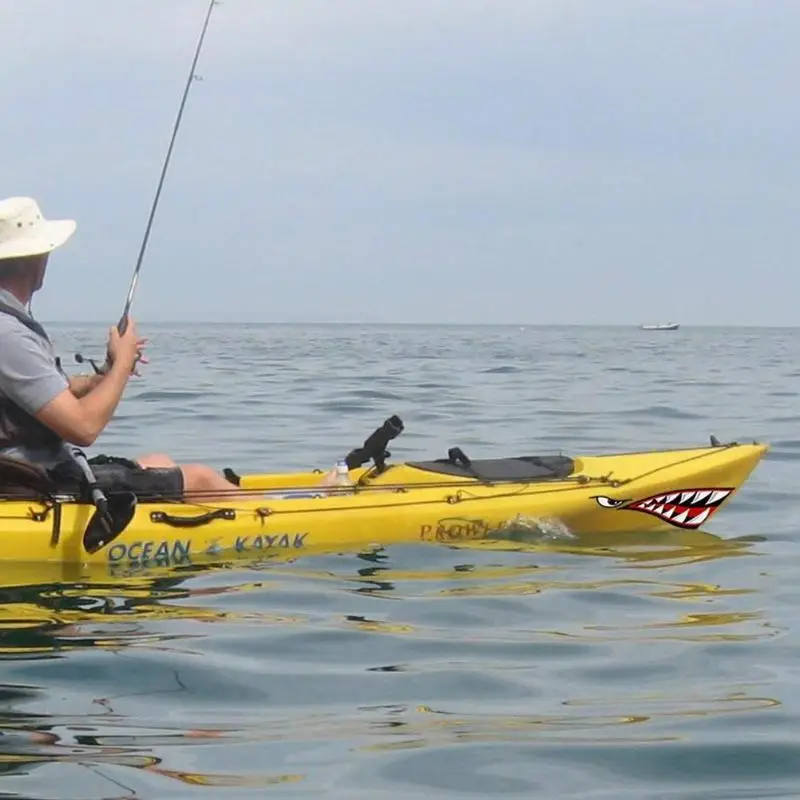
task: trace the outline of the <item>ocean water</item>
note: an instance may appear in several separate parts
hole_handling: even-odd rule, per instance
[[[328,467],[392,413],[401,415],[407,430],[391,445],[393,459],[442,456],[455,444],[474,456],[599,452],[706,444],[711,433],[723,440],[762,440],[772,445],[768,456],[701,540],[612,541],[602,550],[563,545],[557,531],[523,550],[418,544],[234,567],[128,582],[36,584],[23,572],[6,572],[0,592],[0,797],[90,800],[102,798],[643,798],[707,800],[800,797],[800,591],[797,587],[800,456],[800,329],[696,329],[649,333],[630,328],[371,326],[141,326],[151,362],[131,385],[116,418],[94,450],[129,455],[155,451],[240,471]],[[103,354],[104,327],[59,325],[50,329],[68,364],[70,353]]]

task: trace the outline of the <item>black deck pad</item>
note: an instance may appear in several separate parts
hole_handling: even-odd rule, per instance
[[[574,461],[570,457],[559,455],[549,456],[531,456],[478,460],[471,460],[471,469],[444,459],[430,461],[408,462],[408,466],[440,474],[474,479],[476,474],[490,481],[514,481],[525,482],[564,479],[574,472]]]

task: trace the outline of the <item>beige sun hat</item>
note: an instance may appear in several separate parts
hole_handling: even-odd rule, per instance
[[[48,220],[44,218],[36,201],[27,197],[12,197],[0,201],[0,259],[17,258],[48,253],[65,243],[76,230],[76,222],[72,220]]]

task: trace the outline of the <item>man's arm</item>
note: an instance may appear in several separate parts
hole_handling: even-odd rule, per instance
[[[68,377],[69,389],[75,397],[80,399],[86,395],[96,387],[105,376],[102,374],[81,374]]]
[[[82,447],[91,446],[109,423],[119,403],[131,373],[132,364],[120,360],[115,362],[103,380],[99,381],[84,397],[78,398],[67,388],[34,413],[37,419],[67,441]]]
[[[20,331],[4,338],[0,348],[0,388],[11,400],[67,441],[80,446],[91,446],[107,425],[118,405],[132,369],[135,356],[129,345],[104,378],[79,399],[71,390],[69,380],[58,371],[51,357],[32,333]]]

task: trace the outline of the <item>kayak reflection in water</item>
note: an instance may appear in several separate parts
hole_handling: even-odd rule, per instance
[[[75,220],[45,220],[34,198],[13,197],[0,201],[0,407],[0,456],[19,459],[44,467],[57,482],[69,487],[82,478],[79,467],[65,445],[90,447],[108,426],[132,375],[138,375],[138,365],[148,362],[143,355],[146,339],[139,338],[135,322],[130,318],[123,334],[114,326],[109,332],[106,362],[97,374],[66,376],[44,327],[32,317],[30,308],[32,297],[43,285],[50,253],[67,242],[77,228]],[[234,486],[213,468],[203,464],[178,464],[166,454],[149,454],[132,459],[116,456],[100,455],[88,460],[97,483],[102,492],[132,492],[142,499],[164,497],[211,500],[230,498]]]

